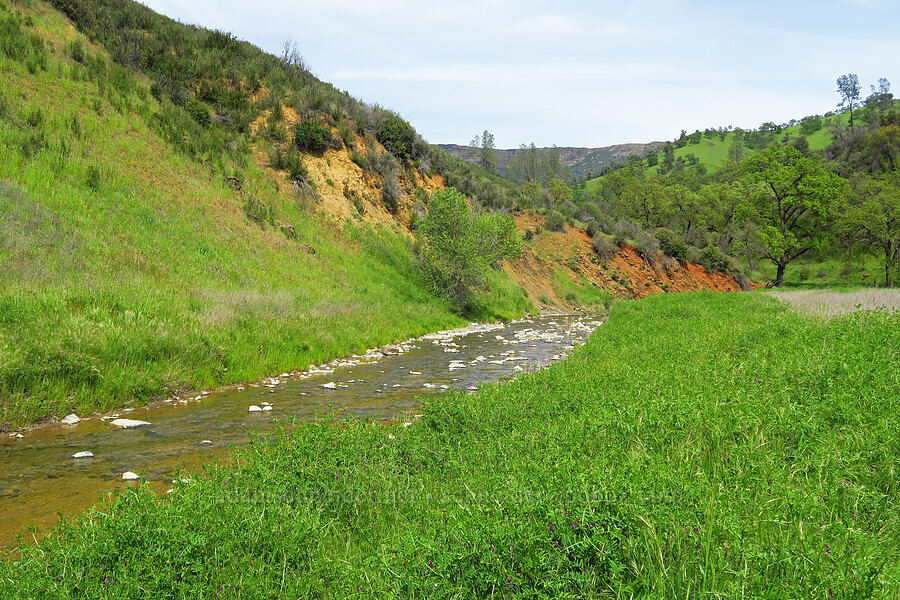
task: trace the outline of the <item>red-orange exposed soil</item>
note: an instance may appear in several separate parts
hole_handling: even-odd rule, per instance
[[[527,291],[532,301],[538,306],[567,304],[557,294],[553,284],[555,274],[560,273],[577,282],[588,282],[608,291],[618,298],[640,298],[657,293],[704,290],[727,291],[740,291],[741,287],[734,277],[715,272],[710,273],[700,265],[675,261],[660,254],[646,261],[632,246],[626,245],[620,248],[614,257],[605,264],[594,251],[591,238],[584,229],[565,226],[565,232],[553,232],[543,229],[543,217],[527,212],[514,218],[520,232],[542,230],[525,244],[522,258],[505,263],[504,267],[508,274]]]

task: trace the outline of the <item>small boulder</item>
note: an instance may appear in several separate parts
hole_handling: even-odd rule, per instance
[[[78,423],[82,420],[75,414],[73,413],[64,417],[60,422],[65,425],[73,425]]]
[[[324,389],[334,390],[337,388],[337,384],[333,382],[329,382],[321,385]]]
[[[212,446],[213,444],[213,442],[209,440],[201,440],[198,445],[203,446]]]
[[[112,425],[126,429],[138,428],[151,425],[151,423],[145,421],[132,419],[127,419],[119,418],[112,421],[111,422]]]
[[[92,452],[88,451],[81,451],[72,455],[72,458],[75,459],[94,458],[94,454]]]
[[[272,405],[266,405],[264,406],[263,407],[263,411],[267,411],[266,412],[274,410]]]
[[[256,405],[252,405],[248,407],[248,412],[252,413],[261,412],[262,412],[262,408]]]
[[[133,472],[128,471],[122,474],[122,480],[127,481],[131,481],[140,479],[139,475]]]

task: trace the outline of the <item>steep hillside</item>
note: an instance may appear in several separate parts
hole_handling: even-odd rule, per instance
[[[650,152],[655,152],[663,146],[665,142],[650,142],[648,143],[628,143],[596,148],[566,147],[559,147],[560,157],[563,163],[568,166],[573,176],[577,178],[587,177],[591,174],[600,173],[605,166],[622,162],[630,156],[643,156]],[[452,144],[438,144],[437,146],[457,158],[464,160],[475,161],[473,149],[467,146]],[[519,149],[499,149],[495,151],[498,161],[498,167],[502,173]],[[547,150],[546,147],[539,150]]]
[[[265,138],[242,136],[232,142],[212,125],[190,129],[174,141],[169,137],[180,113],[164,99],[157,100],[146,77],[123,69],[47,3],[0,7],[3,37],[0,49],[0,298],[0,429],[74,411],[82,414],[142,402],[158,394],[254,379],[462,322],[445,301],[432,295],[421,281],[409,239],[403,234],[414,192],[443,186],[442,178],[398,165],[398,208],[393,214],[382,199],[384,176],[357,166],[346,146],[304,156],[304,189],[299,194],[282,170],[273,170]],[[481,304],[480,319],[521,315],[528,304],[512,282],[499,272]],[[220,153],[199,143],[217,139],[223,144],[246,144],[246,152]],[[383,145],[368,145],[383,154]]]

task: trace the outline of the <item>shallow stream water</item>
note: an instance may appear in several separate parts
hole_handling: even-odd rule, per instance
[[[546,315],[503,325],[474,325],[458,330],[431,334],[394,346],[258,382],[184,400],[169,400],[141,408],[88,418],[74,425],[50,424],[23,433],[23,439],[4,434],[0,441],[0,548],[14,546],[16,535],[32,525],[43,532],[58,520],[57,511],[68,517],[95,503],[105,492],[131,484],[122,481],[123,472],[132,471],[161,491],[169,487],[175,468],[214,459],[232,446],[249,442],[251,432],[273,430],[277,420],[300,419],[305,421],[332,414],[379,419],[411,419],[423,396],[449,389],[474,390],[477,386],[548,365],[586,338],[600,323],[595,317],[578,315]],[[114,416],[150,422],[149,426],[123,430],[110,424]],[[94,458],[73,459],[73,453],[91,451]],[[248,413],[251,404],[264,409],[268,403],[271,409]]]

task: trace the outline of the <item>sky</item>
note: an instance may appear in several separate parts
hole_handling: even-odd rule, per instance
[[[681,131],[731,125],[747,128],[833,110],[839,101],[834,80],[844,73],[858,73],[864,98],[881,76],[896,84],[893,92],[900,97],[900,0],[573,0],[552,2],[527,0],[331,0],[325,1],[143,0],[150,8],[183,22],[223,30],[277,55],[286,40],[295,42],[313,74],[367,102],[390,108],[408,120],[429,142],[466,144],[485,129],[493,133],[498,148],[513,148],[521,144],[595,147],[621,143],[675,139]]]

